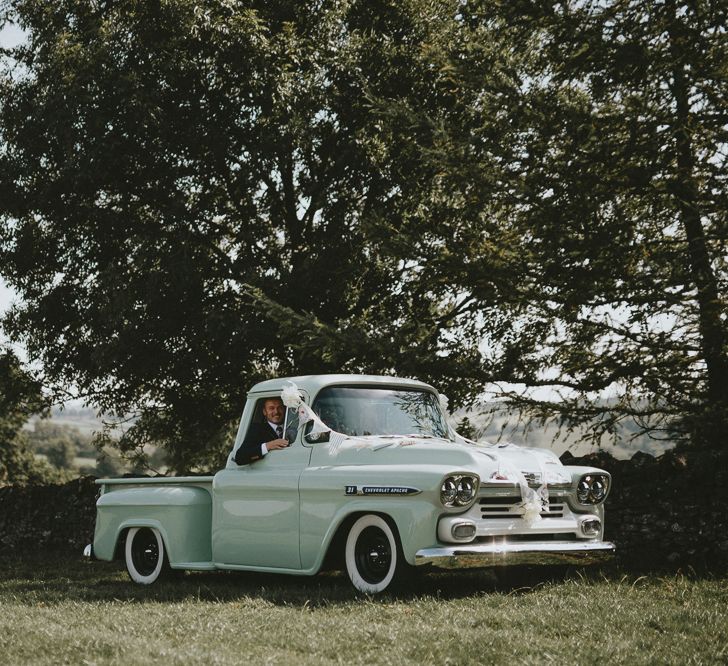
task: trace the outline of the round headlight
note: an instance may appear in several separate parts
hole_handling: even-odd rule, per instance
[[[599,502],[604,499],[606,490],[604,481],[599,478],[595,478],[591,485],[591,497],[595,502]]]
[[[458,493],[458,485],[453,477],[448,477],[443,483],[441,489],[441,500],[444,505],[448,506],[452,506],[454,503]]]
[[[443,505],[449,508],[456,507],[465,507],[473,502],[477,494],[479,480],[476,475],[464,474],[455,474],[445,478],[442,484],[440,492],[440,498]]]
[[[475,485],[474,480],[470,477],[462,477],[457,484],[457,492],[455,500],[458,505],[463,506],[469,504],[475,496]]]
[[[588,503],[591,487],[589,481],[591,477],[583,477],[579,482],[577,489],[577,498],[579,502],[584,504]]]
[[[582,477],[577,486],[576,493],[578,502],[582,504],[598,504],[605,500],[609,487],[609,476],[602,474],[590,474]]]

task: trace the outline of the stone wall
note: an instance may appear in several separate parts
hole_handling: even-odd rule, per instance
[[[616,543],[618,550],[618,563],[627,569],[639,571],[668,570],[728,571],[728,455],[714,451],[687,450],[669,452],[657,458],[641,452],[636,453],[631,460],[617,460],[604,451],[579,458],[564,454],[561,459],[566,464],[595,466],[611,472],[613,480],[612,489],[605,505],[605,538]]]
[[[609,471],[613,477],[613,485],[606,506],[606,538],[615,542],[618,548],[618,564],[627,570],[642,571],[677,570],[728,571],[728,455],[715,452],[684,451],[668,453],[657,458],[639,452],[630,460],[616,460],[604,451],[577,459],[565,453],[562,459],[565,464],[593,465]],[[32,487],[0,487],[0,554],[48,551],[57,554],[80,556],[84,546],[92,541],[95,516],[95,501],[98,490],[92,477],[85,477],[63,485]]]
[[[61,485],[37,486],[10,486],[0,487],[0,556],[7,554],[35,556],[44,552],[54,556],[69,555],[81,556],[84,546],[93,541],[95,517],[95,502],[98,490],[93,477],[83,477]]]

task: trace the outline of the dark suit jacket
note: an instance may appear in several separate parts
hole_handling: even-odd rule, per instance
[[[239,465],[244,465],[258,460],[263,457],[262,448],[262,444],[273,440],[278,439],[278,435],[266,421],[265,423],[253,423],[249,428],[245,438],[242,444],[235,454],[235,462]]]

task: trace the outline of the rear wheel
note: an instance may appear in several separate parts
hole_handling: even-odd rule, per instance
[[[403,570],[409,568],[405,561],[395,533],[385,519],[375,514],[368,514],[357,519],[349,530],[345,548],[345,560],[347,572],[354,587],[361,592],[368,594],[376,594],[384,591],[400,578]]]
[[[160,533],[156,528],[142,527],[136,527],[129,530],[126,537],[125,550],[125,560],[128,573],[133,581],[140,584],[151,584],[169,571],[169,567],[164,547],[164,543]]]

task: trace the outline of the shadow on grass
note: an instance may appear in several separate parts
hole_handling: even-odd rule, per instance
[[[77,558],[37,556],[23,559],[11,558],[0,563],[0,599],[34,603],[59,603],[71,601],[96,602],[164,602],[199,601],[217,603],[253,599],[276,605],[304,608],[327,607],[368,601],[386,603],[431,598],[447,600],[486,594],[527,594],[537,588],[571,578],[593,578],[603,576],[601,571],[576,572],[562,569],[534,568],[510,568],[497,571],[485,570],[418,574],[408,584],[393,592],[371,598],[355,592],[344,572],[329,572],[310,577],[248,572],[196,572],[180,573],[148,587],[133,584],[128,577],[122,563],[88,562]]]
[[[161,603],[195,601],[214,603],[259,601],[278,606],[310,609],[360,603],[390,603],[415,601],[428,598],[451,600],[490,594],[517,596],[527,595],[547,586],[562,584],[568,581],[587,584],[608,581],[632,584],[663,578],[657,571],[647,575],[622,570],[613,564],[600,567],[510,567],[452,572],[418,572],[408,583],[382,595],[369,597],[354,590],[345,572],[326,572],[312,577],[254,572],[223,571],[211,572],[175,572],[172,577],[149,586],[137,585],[130,580],[122,562],[92,562],[66,555],[56,558],[37,555],[23,559],[15,557],[0,560],[0,600],[50,604],[73,601],[92,602]],[[691,571],[663,572],[665,578],[714,579],[716,575]]]

